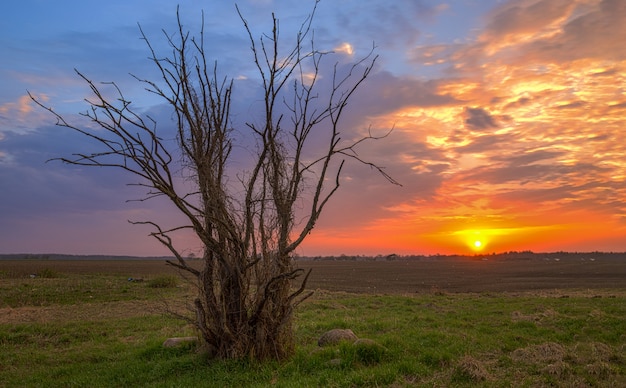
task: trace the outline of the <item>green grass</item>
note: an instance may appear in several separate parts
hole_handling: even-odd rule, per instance
[[[51,318],[0,320],[0,387],[75,386],[80,387],[139,386],[162,387],[213,386],[279,387],[472,386],[626,386],[626,301],[623,295],[595,297],[592,293],[578,292],[567,298],[496,294],[425,294],[409,296],[360,295],[320,292],[298,308],[296,320],[297,352],[293,358],[283,363],[272,362],[262,364],[240,361],[211,361],[193,345],[172,349],[160,346],[167,337],[194,335],[194,331],[183,322],[153,309],[146,311],[125,311],[118,307],[140,302],[157,307],[162,300],[177,301],[190,291],[184,287],[152,287],[150,279],[136,284],[120,277],[104,275],[82,276],[56,273],[54,277],[29,279],[5,277],[0,280],[1,314],[32,314],[32,309],[50,314]],[[373,339],[377,344],[352,345],[344,343],[330,348],[319,348],[316,341],[322,333],[333,328],[351,328],[359,337]]]
[[[152,288],[175,288],[178,284],[178,277],[171,275],[160,275],[155,277],[148,282],[148,286]]]
[[[0,278],[0,308],[6,307],[43,306],[76,304],[102,302],[111,302],[135,300],[151,300],[166,296],[174,295],[178,280],[171,275],[158,275],[143,282],[130,282],[125,276],[103,275],[65,275],[57,273],[54,277],[44,277],[28,278],[24,277]]]

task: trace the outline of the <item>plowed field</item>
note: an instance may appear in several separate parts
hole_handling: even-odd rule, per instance
[[[494,258],[428,258],[416,260],[369,261],[330,260],[312,261],[297,261],[297,267],[313,270],[307,288],[360,293],[395,294],[404,294],[430,292],[448,292],[452,293],[475,292],[547,292],[555,290],[626,290],[626,258],[618,256],[583,257],[579,256],[561,258],[502,259]],[[28,276],[44,269],[71,274],[117,274],[134,278],[149,277],[156,274],[177,272],[160,260],[0,260],[0,275],[7,277]]]

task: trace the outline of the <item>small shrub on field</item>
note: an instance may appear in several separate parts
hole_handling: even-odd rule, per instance
[[[43,278],[57,278],[61,277],[61,275],[58,271],[51,269],[47,268],[41,269],[43,270],[38,271],[37,276]]]
[[[178,278],[173,275],[160,275],[148,281],[148,287],[155,288],[173,288],[177,287],[178,282]]]

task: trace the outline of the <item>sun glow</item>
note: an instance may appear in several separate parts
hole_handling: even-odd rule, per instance
[[[471,230],[464,230],[453,233],[458,236],[463,242],[471,251],[477,252],[481,251],[485,249],[490,240],[492,240],[494,234],[492,230],[486,229],[484,230],[475,229]]]
[[[479,235],[473,237],[468,240],[468,244],[469,244],[471,249],[475,252],[478,252],[483,250],[485,246],[485,243],[484,236],[480,236],[480,234],[477,234]]]

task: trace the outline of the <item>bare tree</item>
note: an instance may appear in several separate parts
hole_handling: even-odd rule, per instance
[[[170,57],[160,58],[140,26],[140,31],[151,53],[151,61],[160,71],[161,78],[158,82],[135,77],[153,93],[165,100],[176,114],[176,146],[158,136],[156,122],[133,109],[116,84],[110,83],[118,93],[115,99],[105,97],[101,88],[81,73],[76,72],[91,88],[95,98],[87,100],[90,109],[82,114],[93,122],[98,130],[73,124],[50,108],[36,102],[56,116],[58,125],[69,128],[91,138],[101,146],[101,152],[84,154],[80,153],[57,159],[73,165],[120,168],[139,178],[139,185],[148,189],[145,199],[166,196],[185,217],[188,223],[166,228],[153,221],[134,221],[154,227],[151,235],[168,248],[175,258],[167,263],[189,274],[197,286],[198,294],[194,302],[195,316],[191,320],[207,343],[223,358],[283,359],[293,353],[294,345],[292,322],[294,307],[311,294],[304,292],[309,274],[293,265],[294,252],[312,230],[329,200],[338,191],[343,163],[351,159],[375,169],[391,182],[396,183],[378,166],[360,158],[355,148],[364,141],[380,139],[369,134],[353,141],[340,138],[340,123],[348,101],[371,72],[376,58],[372,52],[342,73],[336,64],[328,90],[318,90],[322,60],[330,53],[315,50],[311,24],[317,7],[315,6],[298,31],[293,48],[285,52],[279,50],[279,21],[273,14],[273,32],[256,39],[241,12],[237,10],[249,37],[253,60],[259,74],[264,97],[262,115],[236,132],[256,141],[253,163],[244,170],[234,171],[230,165],[235,139],[231,116],[233,80],[218,78],[217,64],[210,64],[205,50],[204,29],[195,37],[184,29],[178,13],[178,29],[174,35],[164,34],[172,51]],[[203,246],[201,266],[188,262],[174,242],[173,233],[185,229],[193,230]],[[181,169],[194,187],[190,190],[178,180]],[[314,139],[325,139],[324,147],[310,145]],[[300,203],[307,203],[307,208],[299,209]],[[305,213],[296,220],[297,211]],[[179,163],[182,154],[183,168]]]

